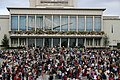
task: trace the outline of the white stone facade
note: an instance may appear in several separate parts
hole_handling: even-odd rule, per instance
[[[73,7],[74,5],[74,1],[72,0],[30,0],[30,7],[32,7],[33,9],[33,7],[37,8],[42,7]]]
[[[119,16],[104,16],[103,23],[104,27],[104,31],[107,35],[109,40],[109,45],[112,46],[116,46],[118,42],[119,44],[120,42],[120,29],[119,31],[120,25],[120,20]]]
[[[5,33],[9,39],[9,15],[0,15],[0,45],[3,45],[1,43],[4,36]]]
[[[73,0],[66,0],[62,1],[69,4],[65,5],[58,5],[59,6],[55,7],[57,5],[47,5],[46,3],[56,3],[56,0],[51,0],[53,2],[50,2],[50,0],[31,0],[30,1],[30,8],[13,8],[11,7],[7,8],[10,13],[11,14],[6,16],[2,15],[0,17],[0,42],[6,33],[9,39],[9,45],[12,47],[24,46],[27,47],[41,47],[45,46],[52,47],[59,45],[60,47],[65,46],[65,47],[82,46],[80,45],[87,47],[105,47],[104,42],[104,36],[107,35],[109,39],[109,43],[108,46],[117,46],[117,43],[120,43],[120,34],[119,30],[120,24],[120,18],[117,16],[103,16],[103,10],[104,12],[105,8],[77,8],[73,7],[74,5]],[[99,33],[104,32],[106,33],[104,35],[93,33],[95,34],[77,34],[80,32],[95,32]],[[58,31],[56,34],[46,34],[45,32],[48,32],[45,30],[50,28],[51,32],[52,30],[53,32],[55,28]],[[70,35],[64,34],[58,34],[59,31],[60,32],[64,31],[65,28],[66,31],[64,32],[68,32],[73,31],[76,33]],[[39,28],[43,30],[44,31],[44,34],[37,34],[35,33]],[[31,31],[30,28],[33,28],[34,30],[35,31],[31,33],[33,34],[26,34],[26,32],[30,32]],[[45,3],[46,4],[44,5],[41,3]],[[60,27],[55,27],[55,26],[59,26]],[[58,0],[57,4],[59,2]],[[21,31],[22,33],[22,34],[20,33]],[[0,44],[1,46],[1,42]]]

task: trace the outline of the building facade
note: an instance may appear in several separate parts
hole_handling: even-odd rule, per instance
[[[30,7],[34,8],[33,7],[35,8],[42,7],[73,7],[74,5],[74,1],[72,0],[32,0],[28,1],[30,2]]]
[[[118,18],[108,17],[104,17],[103,15],[103,11],[105,11],[105,8],[75,8],[74,5],[73,0],[30,0],[30,8],[13,8],[11,7],[7,8],[10,13],[7,23],[9,23],[7,32],[9,32],[10,44],[11,47],[23,46],[28,47],[41,47],[45,46],[52,47],[58,46],[63,47],[61,46],[68,47],[82,46],[89,47],[103,47],[105,46],[104,42],[104,38],[106,34],[108,36],[110,41],[114,41],[111,39],[116,36],[113,35],[111,38],[111,35],[109,31],[111,25],[116,25],[114,28],[114,29],[119,27],[120,26],[119,21],[120,23],[120,19],[117,17]],[[119,39],[119,31],[116,34],[115,30],[113,34],[114,34],[118,35],[118,37],[114,39],[120,40]],[[113,42],[111,42],[110,45],[116,45],[117,42],[113,44]],[[110,23],[110,24],[107,23],[111,22]],[[115,21],[110,21],[113,20]]]

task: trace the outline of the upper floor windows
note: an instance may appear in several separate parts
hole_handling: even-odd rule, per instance
[[[18,30],[18,16],[11,16],[11,30]]]
[[[93,17],[91,16],[87,16],[86,19],[86,31],[93,31]]]
[[[76,16],[70,16],[70,31],[76,31],[76,27],[77,23],[76,25],[77,20],[76,22]]]
[[[101,16],[82,16],[68,15],[70,16],[66,15],[12,15],[11,18],[11,30],[29,30],[33,29],[35,30],[39,28],[40,29],[48,30],[67,31],[101,31],[101,26],[102,22],[101,24],[102,20],[101,22]]]
[[[101,31],[101,17],[99,16],[95,16],[94,19],[94,31]]]
[[[22,30],[26,30],[26,24],[27,26],[26,21],[26,16],[20,16],[20,18],[19,22],[20,20],[19,25],[20,28],[18,29]]]
[[[36,18],[36,28],[43,29],[43,16],[37,15]]]
[[[35,29],[35,16],[34,15],[32,16],[28,16],[28,30]]]
[[[53,30],[57,30],[60,31],[60,16],[53,16]]]
[[[68,16],[61,16],[61,31],[68,31]]]
[[[85,16],[78,16],[78,31],[84,31],[85,29]]]

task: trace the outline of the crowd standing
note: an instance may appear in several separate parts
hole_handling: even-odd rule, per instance
[[[23,49],[5,50],[0,50],[0,57],[4,60],[0,68],[0,80],[58,80],[56,79],[65,80],[107,80],[120,80],[120,51],[118,50],[100,50],[86,49],[74,48],[70,48],[58,47],[52,48],[42,47],[44,48],[28,49]]]

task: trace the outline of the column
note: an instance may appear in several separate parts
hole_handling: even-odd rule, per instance
[[[26,47],[28,47],[28,38],[26,38]]]
[[[45,28],[45,14],[43,17],[43,32]]]
[[[36,37],[35,40],[35,49],[37,47],[36,44]]]
[[[61,37],[60,39],[60,43],[59,47],[61,47]]]
[[[53,31],[53,18],[54,18],[52,14],[52,28],[51,26],[52,29],[51,30]]]
[[[103,39],[104,38],[101,38],[100,42],[100,46],[103,47],[103,42],[104,44]]]
[[[60,17],[60,32],[61,30],[61,15]]]
[[[86,15],[85,18],[85,30],[83,31],[86,31]]]
[[[95,47],[94,43],[94,39],[93,37],[92,46]]]
[[[51,46],[53,49],[53,38],[51,38]]]
[[[69,48],[70,39],[69,37],[68,40],[68,46]]]
[[[93,17],[93,32],[94,30],[94,15]]]
[[[103,31],[103,15],[101,15],[101,31]]]
[[[20,46],[20,41],[18,37],[18,46]]]
[[[9,16],[9,31],[11,31],[11,13]]]
[[[35,32],[36,30],[36,20],[37,22],[36,18],[36,14],[35,17]]]
[[[70,31],[70,16],[68,16],[68,31]]]
[[[84,40],[84,45],[86,48],[86,37]]]
[[[11,31],[11,13],[9,16],[9,31]],[[9,45],[11,48],[11,38],[9,36]]]
[[[76,46],[78,46],[78,38],[76,38]]]
[[[78,16],[76,16],[76,30],[78,33]]]
[[[43,38],[43,48],[45,45],[45,38]]]
[[[28,14],[26,17],[26,31],[28,31]]]
[[[9,47],[11,47],[11,38],[9,38]]]
[[[20,16],[18,14],[18,30],[19,32],[20,25],[19,24]]]

